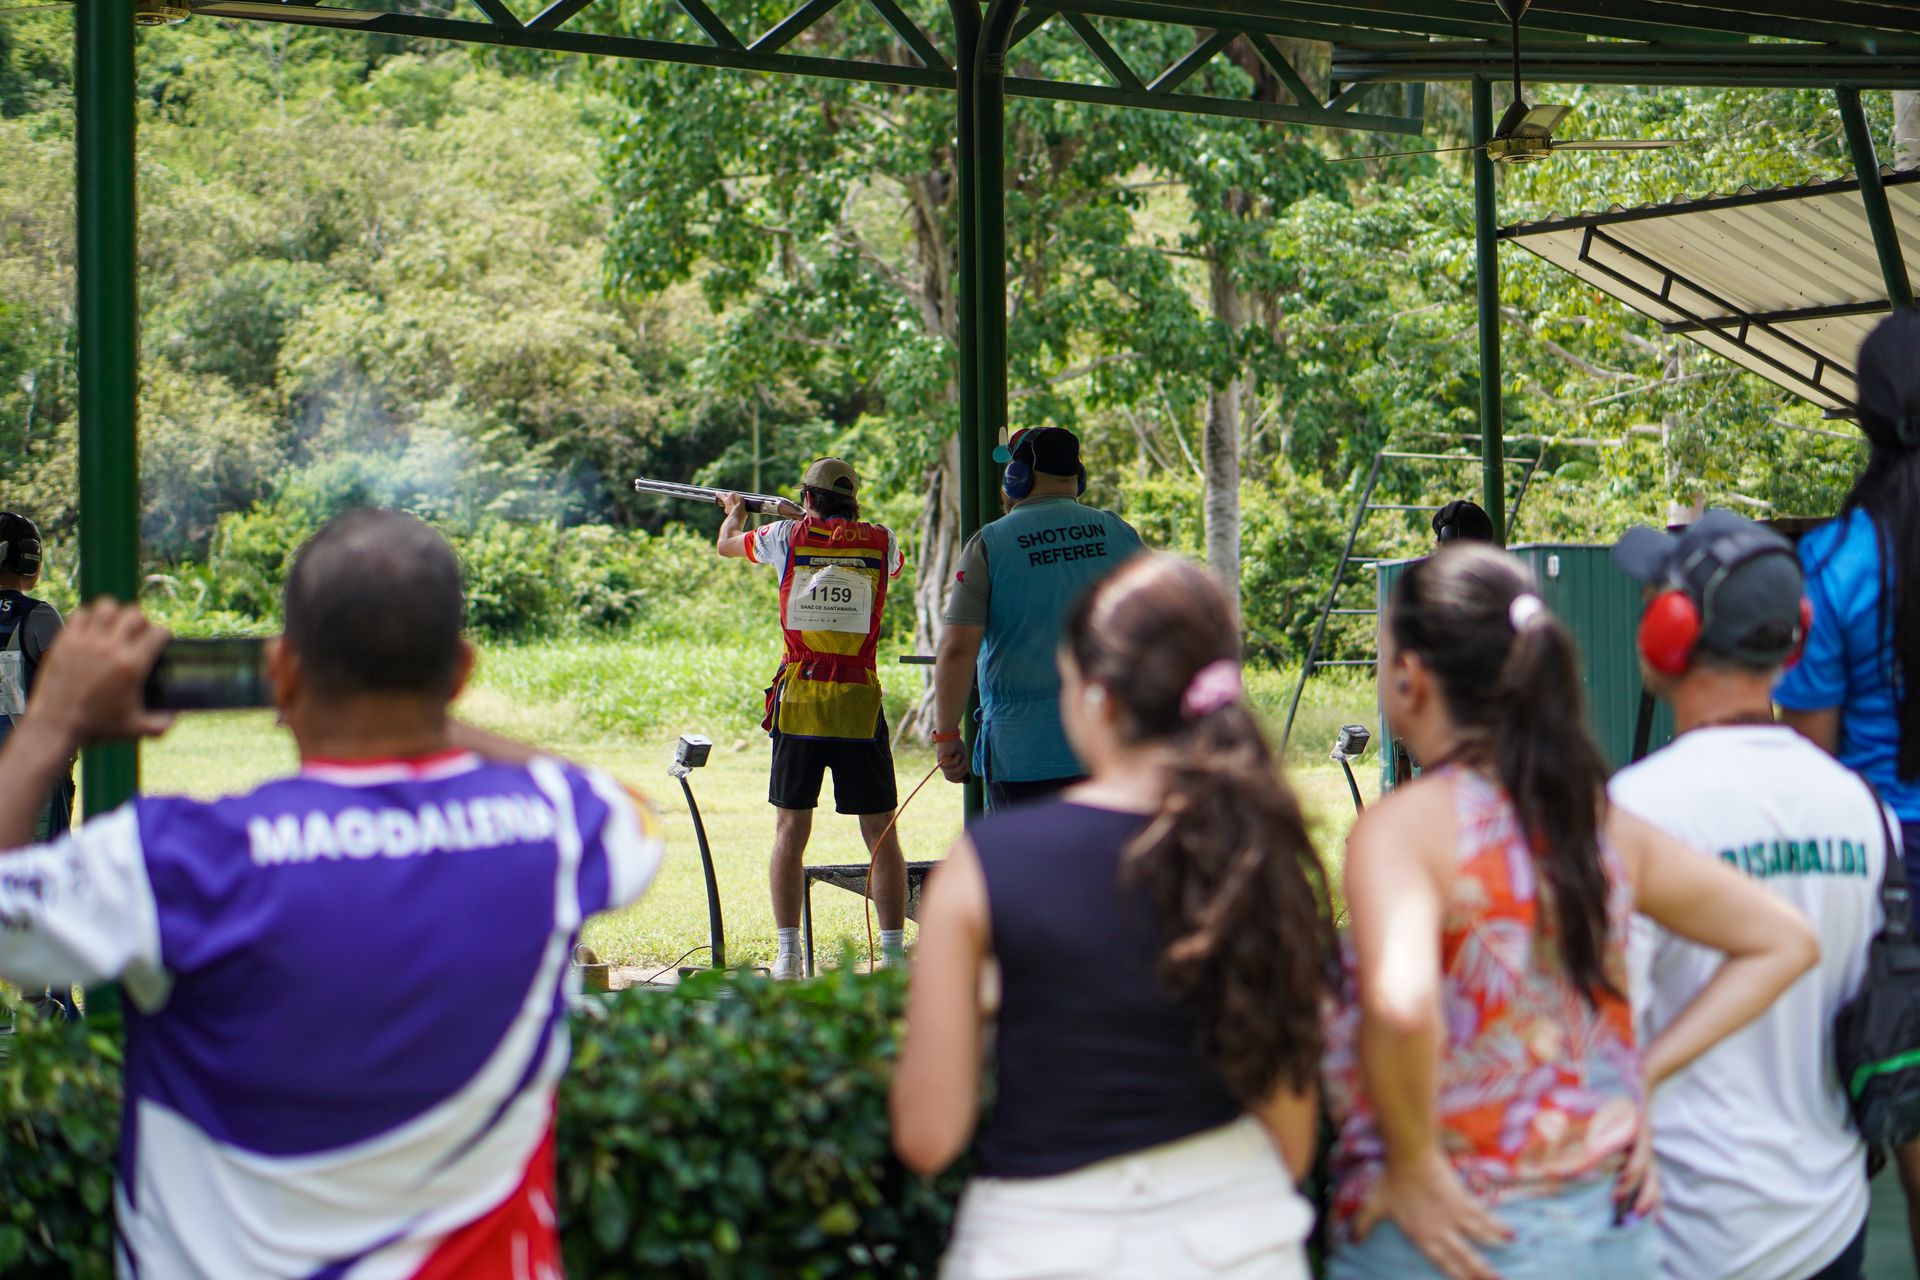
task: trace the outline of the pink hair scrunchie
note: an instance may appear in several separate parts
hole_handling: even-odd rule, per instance
[[[1185,719],[1198,719],[1242,699],[1244,688],[1241,665],[1233,659],[1219,659],[1200,669],[1191,680],[1182,697],[1182,709]]]

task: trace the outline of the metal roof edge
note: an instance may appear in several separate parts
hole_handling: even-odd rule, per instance
[[[1515,239],[1561,231],[1639,221],[1689,212],[1734,208],[1859,190],[1860,183],[1856,175],[1838,179],[1817,179],[1802,183],[1764,188],[1745,187],[1734,193],[1694,197],[1676,196],[1667,201],[1633,206],[1616,206],[1603,212],[1550,216],[1499,228],[1496,233],[1500,239]],[[1882,184],[1889,187],[1920,183],[1920,169],[1896,170],[1881,166]]]

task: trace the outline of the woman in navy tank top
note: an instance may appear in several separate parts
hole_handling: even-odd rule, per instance
[[[1063,726],[1090,779],[1054,800],[987,816],[957,842],[924,902],[904,1047],[891,1098],[896,1150],[910,1167],[929,1174],[950,1164],[974,1137],[992,974],[998,978],[994,1108],[976,1143],[977,1173],[965,1196],[943,1272],[946,1280],[1302,1279],[1311,1211],[1294,1186],[1312,1160],[1321,1023],[1335,956],[1325,877],[1296,802],[1242,696],[1237,630],[1226,596],[1203,570],[1177,556],[1134,558],[1078,601],[1066,620],[1060,657]]]

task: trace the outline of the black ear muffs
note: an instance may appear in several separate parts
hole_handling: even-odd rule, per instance
[[[0,512],[0,570],[25,576],[38,573],[41,563],[41,542],[31,521],[12,512]]]
[[[1086,491],[1088,482],[1086,469],[1083,463],[1077,469],[1077,485],[1076,496],[1083,496]]]

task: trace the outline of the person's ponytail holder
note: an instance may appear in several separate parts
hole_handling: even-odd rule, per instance
[[[1513,598],[1508,607],[1508,615],[1511,627],[1515,634],[1521,633],[1545,618],[1547,613],[1544,601],[1537,595],[1529,592],[1521,594]]]
[[[1201,718],[1241,699],[1244,693],[1244,684],[1240,664],[1234,659],[1219,659],[1200,669],[1191,680],[1182,697],[1182,715],[1189,720]]]

